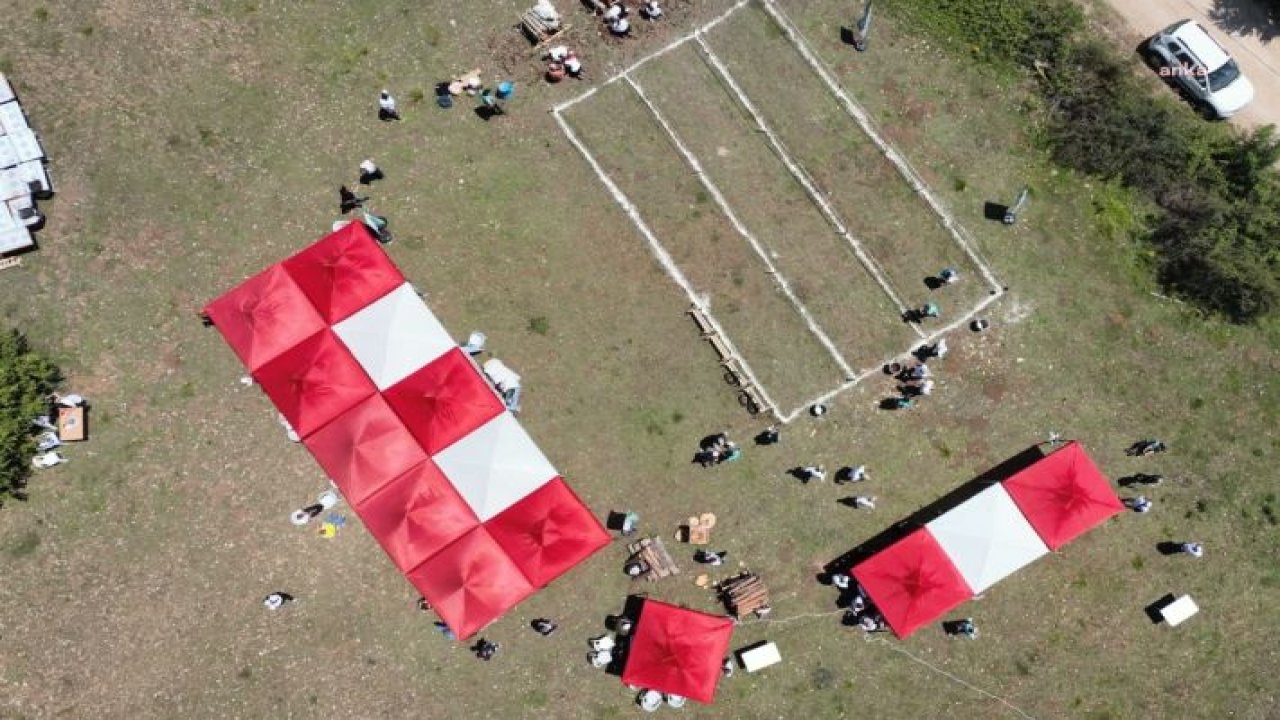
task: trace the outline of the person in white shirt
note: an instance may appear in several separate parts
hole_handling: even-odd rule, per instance
[[[609,27],[611,32],[616,35],[621,36],[628,34],[630,29],[629,22],[626,17],[620,17],[610,23]]]
[[[1179,549],[1184,553],[1197,558],[1202,557],[1204,552],[1202,544],[1197,542],[1187,542],[1181,544]]]
[[[381,91],[379,98],[379,119],[386,121],[399,120],[400,116],[398,112],[396,101],[389,91],[385,89]]]
[[[876,498],[867,496],[856,496],[851,500],[855,508],[862,509],[874,509]]]
[[[640,12],[642,16],[651,21],[658,20],[663,16],[664,12],[660,6],[658,0],[645,0],[640,7]]]
[[[625,7],[619,2],[615,1],[607,8],[603,14],[603,20],[607,23],[612,23],[621,18],[625,15]]]
[[[819,465],[817,466],[807,466],[800,468],[800,473],[804,481],[814,480],[823,481],[826,475],[824,466]]]

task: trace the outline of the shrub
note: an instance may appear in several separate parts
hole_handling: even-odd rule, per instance
[[[20,497],[30,472],[30,458],[35,449],[35,441],[31,419],[47,410],[47,397],[54,389],[60,378],[59,370],[48,360],[30,350],[24,337],[15,330],[0,331],[0,503],[7,496]]]

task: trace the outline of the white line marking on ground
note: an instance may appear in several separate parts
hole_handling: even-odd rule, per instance
[[[629,74],[624,77],[668,136],[670,140],[711,196],[720,210],[730,222],[741,237],[745,239],[765,265],[768,273],[804,321],[806,325],[837,363],[847,379],[853,377],[856,373],[796,295],[787,281],[772,262],[768,253],[751,231],[747,228],[726,200],[717,186],[706,173],[700,162],[677,135],[667,119],[650,100],[639,83]]]
[[[670,277],[686,294],[693,306],[700,310],[736,358],[744,376],[757,390],[774,415],[782,422],[786,422],[779,414],[777,404],[760,382],[744,357],[711,313],[707,300],[696,293],[691,283],[679,268],[673,259],[641,217],[637,208],[611,179],[559,112],[555,111],[553,115],[573,146],[582,154],[616,202],[624,211],[644,236],[654,256]]]
[[[909,309],[896,292],[880,267],[866,252],[859,240],[852,235],[814,183],[792,158],[778,137],[769,126],[762,115],[740,87],[727,68],[717,56],[699,32],[696,39],[709,65],[731,91],[768,139],[775,153],[808,194],[834,229],[850,246],[858,259],[903,314]],[[916,327],[917,333],[923,336],[922,332]]]

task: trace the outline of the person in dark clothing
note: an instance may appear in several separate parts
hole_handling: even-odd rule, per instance
[[[367,196],[363,198],[356,196],[347,186],[343,185],[339,188],[340,202],[340,211],[343,215],[362,206],[364,202],[368,200]]]

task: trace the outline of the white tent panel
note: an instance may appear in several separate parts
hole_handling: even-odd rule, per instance
[[[381,391],[388,388],[456,346],[448,333],[409,284],[405,283],[334,326],[334,330]]]
[[[482,522],[490,519],[557,476],[557,472],[511,413],[503,412],[492,420],[435,455],[433,459]]]
[[[997,483],[925,525],[938,542],[974,592],[978,594],[1047,553],[1048,549],[1004,488]]]

